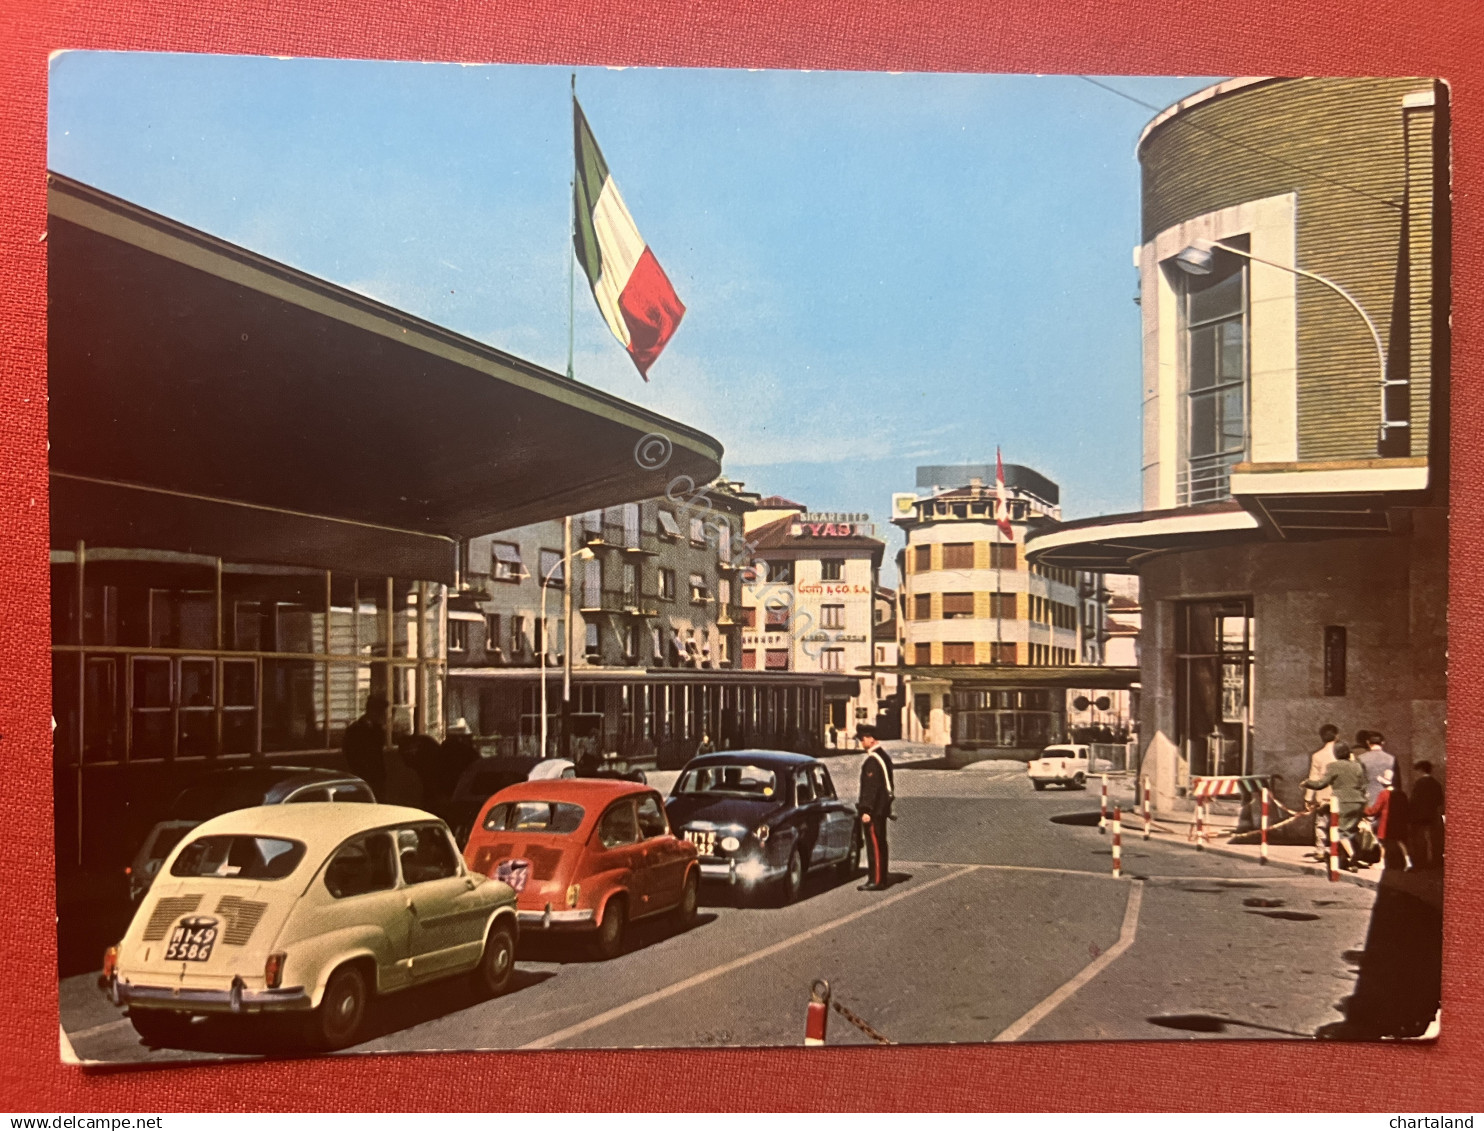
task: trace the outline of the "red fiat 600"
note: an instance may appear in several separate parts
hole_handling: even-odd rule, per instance
[[[660,795],[643,784],[599,779],[527,781],[504,789],[489,799],[479,813],[464,851],[468,868],[514,887],[521,928],[591,932],[593,948],[604,958],[621,952],[628,922],[670,911],[687,927],[696,917],[699,877],[696,847],[672,834]]]

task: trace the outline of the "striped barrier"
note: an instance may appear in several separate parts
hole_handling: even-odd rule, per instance
[[[1106,835],[1108,822],[1108,778],[1105,773],[1101,778],[1101,795],[1099,827],[1100,834]]]
[[[1264,865],[1269,864],[1269,846],[1268,842],[1269,820],[1269,807],[1270,791],[1265,785],[1262,790],[1260,821],[1261,828],[1260,849],[1260,863]]]
[[[1115,805],[1112,821],[1112,870],[1114,878],[1121,878],[1121,807]]]
[[[1146,776],[1143,780],[1142,799],[1143,821],[1143,840],[1149,840],[1151,836],[1152,825],[1150,803],[1150,785],[1149,780]]]

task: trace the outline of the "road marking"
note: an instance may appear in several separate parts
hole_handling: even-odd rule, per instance
[[[1103,953],[1076,975],[993,1039],[993,1042],[1011,1042],[1017,1040],[1105,969],[1132,945],[1135,938],[1144,885],[1141,881],[1133,880],[1119,937],[1113,946]]]
[[[973,866],[963,866],[949,874],[900,892],[847,915],[795,935],[757,951],[699,973],[682,981],[645,995],[521,1046],[520,1051],[551,1048],[563,1041],[604,1025],[618,1018],[693,988],[735,970],[764,959],[792,946],[804,942],[973,871]]]
[[[1082,876],[1110,880],[1115,878],[1109,872],[1045,867],[1001,864],[969,864],[925,861],[909,861],[899,860],[893,862],[900,867],[957,867],[970,870],[1009,871],[1048,874]]]
[[[132,1027],[130,1022],[126,1017],[68,1033],[68,1037],[74,1041],[95,1036],[118,1029]]]

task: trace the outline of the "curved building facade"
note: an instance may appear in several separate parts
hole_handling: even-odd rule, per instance
[[[1267,777],[1288,804],[1296,804],[1320,725],[1381,730],[1404,770],[1415,760],[1444,761],[1449,218],[1446,86],[1430,79],[1232,79],[1185,99],[1149,122],[1137,146],[1142,172],[1142,242],[1136,250],[1142,324],[1142,512],[1060,525],[1030,538],[1027,554],[1043,564],[1139,574],[1144,606],[1141,655],[1143,767],[1161,805],[1181,807],[1199,776]]]

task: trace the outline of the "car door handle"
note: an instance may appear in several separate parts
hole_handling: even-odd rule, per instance
[[[408,910],[412,915],[416,916],[418,912],[417,906],[413,900],[407,898],[406,902],[406,906]]]

